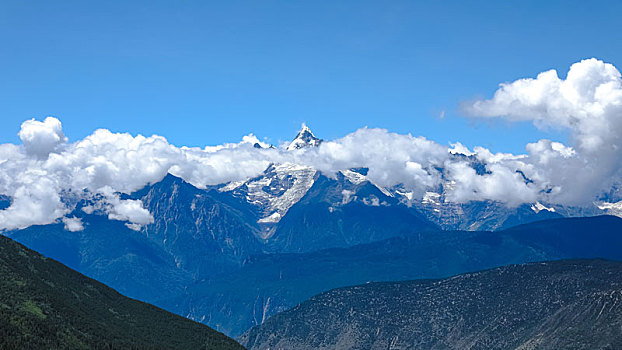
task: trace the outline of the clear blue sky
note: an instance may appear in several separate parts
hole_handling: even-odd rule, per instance
[[[74,141],[101,127],[135,133],[164,135],[175,145],[209,145],[240,140],[242,136],[251,132],[274,143],[293,137],[303,121],[319,136],[332,140],[364,126],[386,128],[395,132],[422,135],[441,143],[453,141],[490,147],[496,151],[522,152],[525,144],[543,137],[564,140],[564,133],[543,134],[529,125],[482,124],[460,117],[457,104],[466,99],[491,95],[498,83],[535,75],[539,72],[555,67],[564,76],[571,63],[594,56],[618,66],[622,65],[622,2],[618,1],[347,1],[4,1],[0,2],[0,142],[18,142],[16,135],[22,120],[52,115],[61,119],[69,139]],[[445,109],[445,119],[437,117]]]

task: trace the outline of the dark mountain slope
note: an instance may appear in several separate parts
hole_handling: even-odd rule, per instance
[[[270,318],[262,325],[252,329],[240,338],[249,349],[521,349],[622,349],[622,263],[599,260],[570,260],[509,266],[481,272],[456,276],[449,279],[370,284],[333,290],[315,297],[290,310]]]
[[[167,312],[151,305],[127,298],[101,283],[86,277],[7,238],[0,236],[0,322],[0,349],[105,349],[116,348],[155,349],[243,349],[236,342],[205,326]]]
[[[370,281],[391,281],[424,278],[438,278],[505,265],[556,259],[581,258],[602,258],[622,260],[622,219],[609,216],[591,218],[559,219],[534,223],[499,232],[446,231],[428,232],[345,248],[332,249],[302,254],[278,254],[259,256],[251,260],[238,272],[215,277],[190,287],[187,294],[163,303],[166,308],[205,322],[217,329],[233,336],[238,335],[253,325],[261,324],[267,317],[290,308],[314,295],[337,287],[360,284]]]
[[[546,247],[552,251],[571,257],[606,257],[618,260],[622,249],[622,219],[617,216],[605,216],[578,218],[570,218],[547,220],[516,226],[500,232],[504,235],[515,237],[525,244],[541,247]]]

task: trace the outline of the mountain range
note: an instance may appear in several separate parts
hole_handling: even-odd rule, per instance
[[[139,201],[153,217],[153,222],[140,226],[109,216],[98,197],[85,192],[77,198],[69,216],[82,223],[81,229],[71,230],[62,222],[3,232],[9,237],[90,277],[107,284],[127,296],[152,303],[173,312],[207,324],[234,337],[274,314],[292,307],[315,294],[337,287],[373,281],[440,277],[508,264],[556,258],[621,258],[618,232],[622,232],[619,218],[611,217],[592,219],[554,219],[616,213],[614,209],[600,209],[595,205],[584,207],[567,207],[536,202],[514,207],[491,201],[455,203],[446,200],[443,188],[431,189],[419,200],[399,186],[384,188],[368,180],[366,168],[345,169],[331,175],[304,165],[286,163],[269,165],[262,174],[245,180],[198,188],[171,174],[131,194],[119,194],[121,198]],[[288,147],[292,152],[323,143],[306,126]],[[453,154],[468,160],[475,171],[486,172],[486,165],[464,155]],[[567,239],[565,233],[575,237],[571,245]],[[603,241],[593,241],[592,235],[602,237]]]

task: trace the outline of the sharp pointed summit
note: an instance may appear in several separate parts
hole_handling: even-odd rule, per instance
[[[294,140],[288,145],[287,150],[292,150],[304,148],[309,147],[316,147],[320,145],[323,140],[316,137],[311,131],[306,124],[303,123],[301,129]]]

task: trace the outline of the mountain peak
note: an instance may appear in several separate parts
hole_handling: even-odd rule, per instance
[[[321,144],[322,140],[316,137],[305,123],[303,123],[301,129],[298,133],[294,140],[288,145],[287,150],[292,150],[304,148],[309,147],[316,147]]]

